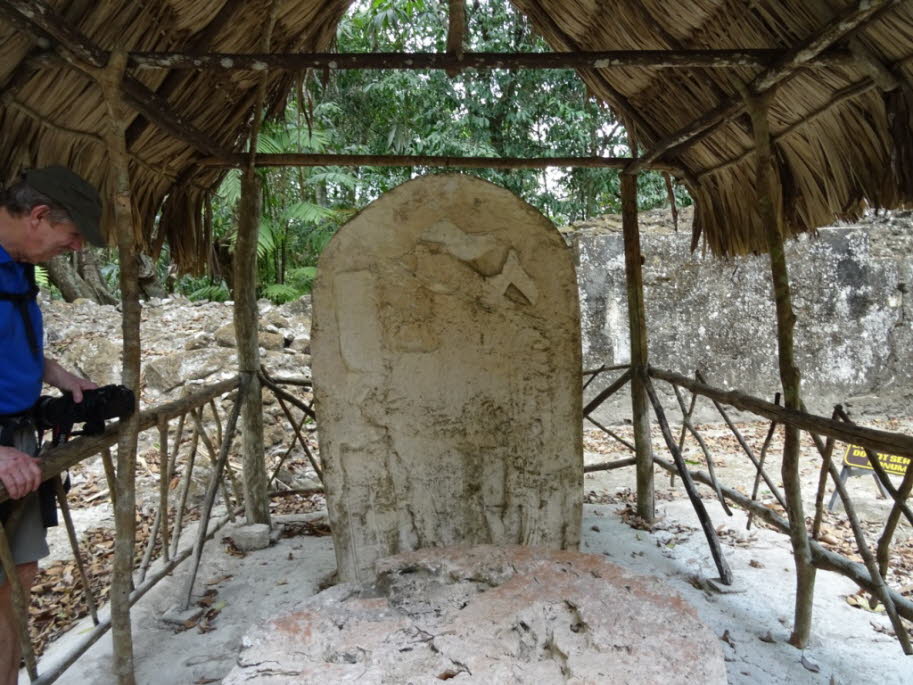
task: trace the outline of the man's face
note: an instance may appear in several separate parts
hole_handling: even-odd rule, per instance
[[[22,260],[35,264],[47,261],[60,254],[81,249],[84,244],[84,239],[74,223],[70,221],[57,222],[52,220],[50,208],[45,205],[39,205],[32,209],[27,218],[28,222],[28,233],[23,251]]]

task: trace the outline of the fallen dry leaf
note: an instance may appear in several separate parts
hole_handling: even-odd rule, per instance
[[[809,671],[813,673],[820,673],[820,666],[806,658],[803,654],[800,659],[800,663]]]

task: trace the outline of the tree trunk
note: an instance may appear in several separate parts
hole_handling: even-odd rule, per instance
[[[224,280],[233,300],[235,296],[234,279],[234,258],[228,242],[221,239],[216,239],[213,244],[213,250],[216,261],[216,276],[220,277]]]
[[[69,255],[58,255],[45,264],[50,281],[58,288],[66,301],[71,302],[79,298],[84,298],[98,302],[97,296],[91,287],[79,274],[70,261]]]
[[[100,272],[98,261],[97,254],[92,248],[85,248],[76,254],[77,263],[79,272],[85,282],[92,290],[95,294],[96,301],[100,304],[117,304],[119,301],[108,289]]]
[[[158,277],[155,262],[148,255],[140,254],[138,256],[139,269],[138,273],[139,285],[141,292],[147,299],[152,297],[163,298],[167,296],[165,289]]]

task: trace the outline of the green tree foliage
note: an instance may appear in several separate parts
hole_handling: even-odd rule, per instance
[[[343,188],[355,186],[356,179],[347,169],[297,168],[260,168],[257,173],[261,183],[262,205],[258,239],[258,294],[279,303],[295,299],[309,291],[319,254],[340,224],[353,214],[351,208],[327,200],[327,186]],[[258,137],[258,151],[262,153],[307,152],[324,152],[330,140],[326,132],[308,125],[300,115],[296,101],[291,101],[284,121],[267,125]],[[240,194],[241,171],[233,170],[226,175],[213,203],[213,230],[217,252],[232,255],[237,234],[237,211]],[[226,281],[230,274],[224,273],[205,279],[187,279],[182,286],[191,299],[228,299],[230,295]],[[230,268],[230,259],[221,260],[223,269]]]
[[[308,74],[290,99],[282,121],[269,124],[259,135],[258,150],[264,153],[293,152],[328,152],[356,154],[407,154],[508,157],[629,155],[624,131],[607,108],[590,95],[574,70],[496,70],[466,71],[453,78],[442,71],[387,70],[339,70],[322,77]],[[320,168],[259,169],[264,194],[258,251],[260,284],[259,294],[281,303],[310,290],[318,256],[337,228],[356,211],[385,192],[416,175],[449,171],[424,168]],[[446,49],[447,3],[436,0],[361,0],[340,23],[336,46],[339,52],[442,52]],[[481,169],[469,171],[519,195],[559,225],[621,210],[617,170],[576,168],[541,170],[503,170]],[[467,5],[467,50],[491,52],[533,52],[550,50],[524,17],[508,3],[478,0]],[[240,172],[228,173],[213,206],[213,228],[219,250],[230,255],[236,235]],[[646,209],[667,203],[668,194],[663,177],[653,174],[641,174],[640,205]],[[183,281],[182,288],[196,297],[229,297],[224,280],[216,275],[206,280]],[[687,205],[688,197],[681,190],[677,201]]]
[[[335,71],[326,83],[311,82],[318,124],[332,132],[333,146],[337,151],[358,154],[413,154],[504,157],[628,155],[624,130],[605,106],[590,96],[574,70],[500,70],[467,71],[453,79],[441,71]],[[375,0],[357,4],[340,26],[337,49],[341,52],[445,51],[448,4],[434,0]],[[620,210],[618,174],[617,170],[576,168],[560,170],[475,170],[471,172],[515,192],[559,224]],[[550,50],[544,41],[534,33],[528,21],[508,3],[479,1],[467,6],[467,50],[491,52],[538,52]],[[357,207],[415,175],[447,170],[418,168],[359,170],[357,186],[349,191],[348,200]],[[657,207],[667,201],[665,182],[660,175],[644,174],[641,184],[643,208]],[[688,201],[682,191],[679,201]]]

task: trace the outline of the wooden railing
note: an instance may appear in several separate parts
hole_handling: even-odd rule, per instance
[[[787,510],[786,498],[765,469],[766,456],[776,427],[790,425],[810,433],[820,458],[820,470],[815,499],[815,516],[810,529],[812,562],[816,567],[840,573],[867,590],[882,603],[904,653],[913,654],[907,629],[901,618],[913,621],[913,602],[887,584],[891,546],[901,515],[913,525],[913,513],[908,503],[913,485],[913,466],[908,468],[901,484],[895,487],[881,465],[876,452],[913,457],[913,436],[854,425],[839,404],[830,418],[778,406],[779,395],[773,403],[736,391],[723,390],[709,385],[698,371],[693,378],[651,367],[642,373],[656,418],[672,461],[653,455],[654,464],[681,478],[701,523],[722,580],[731,576],[710,518],[694,485],[695,481],[710,486],[725,511],[729,512],[729,502],[749,512],[748,524],[755,515],[780,532],[790,534],[789,522],[776,511],[756,500],[762,478],[781,509]],[[869,545],[852,500],[832,458],[836,440],[865,448],[876,478],[893,503],[875,547]],[[691,420],[698,397],[708,398],[736,439],[742,453],[752,464],[755,474],[751,497],[720,484],[708,446]],[[824,510],[824,495],[829,479],[842,503],[863,563],[856,562],[826,548],[818,541]],[[610,371],[622,371],[618,378],[585,404],[584,418],[633,451],[633,445],[589,416],[601,405],[624,387],[636,371],[626,366],[590,370],[585,388],[598,376]],[[771,421],[760,451],[757,456],[727,412],[726,405],[746,411]],[[670,383],[681,415],[681,424],[678,440],[674,437],[664,409],[653,386],[654,380]],[[694,437],[706,458],[707,472],[689,470],[682,456],[682,449],[687,433]],[[627,466],[637,462],[632,457],[587,467],[588,472]],[[690,403],[685,402],[682,390],[692,393]]]
[[[243,509],[242,490],[229,458],[239,412],[239,376],[198,389],[179,399],[142,411],[139,417],[140,431],[156,430],[159,456],[159,501],[144,552],[134,574],[131,605],[188,558],[192,559],[192,567],[181,599],[185,609],[189,606],[204,543]],[[19,584],[8,541],[16,522],[15,515],[0,527],[0,561],[11,583],[24,659],[32,682],[46,684],[54,682],[111,627],[110,617],[100,618],[97,601],[91,591],[84,558],[60,478],[62,472],[91,457],[101,454],[112,504],[116,498],[115,469],[110,450],[119,438],[119,425],[114,421],[102,434],[78,438],[42,453],[40,462],[43,481],[55,481],[58,493],[58,501],[85,596],[87,608],[94,625],[51,669],[38,674],[36,654],[28,632],[27,595]],[[272,471],[272,481],[297,444],[302,447],[319,480],[322,473],[317,459],[308,446],[306,432],[313,429],[314,413],[310,403],[289,391],[288,387],[309,388],[310,383],[307,379],[274,378],[262,371],[263,384],[276,396],[292,429],[290,443]],[[195,540],[182,548],[181,540],[188,511],[188,495],[198,454],[201,450],[207,454],[211,468],[203,504],[196,510],[199,514]],[[213,521],[214,502],[220,492],[225,506],[225,514]],[[220,414],[218,398],[233,399],[230,411]],[[6,490],[0,484],[0,502],[9,499]],[[172,480],[180,471],[180,480],[176,488],[171,488]],[[190,438],[185,440],[189,428]]]

